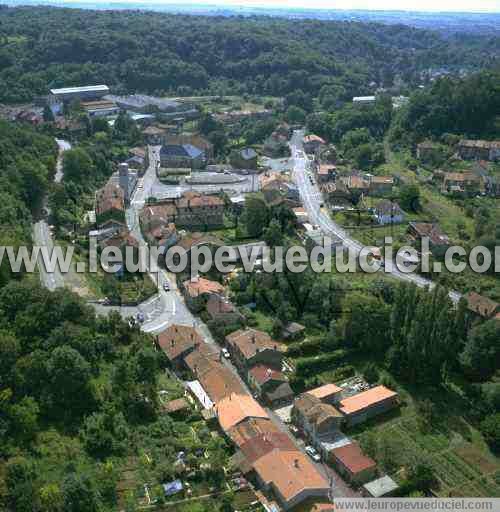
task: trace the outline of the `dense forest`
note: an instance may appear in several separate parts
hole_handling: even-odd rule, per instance
[[[393,143],[398,145],[412,143],[422,140],[427,137],[436,138],[446,134],[466,135],[471,138],[485,138],[492,139],[500,135],[500,70],[486,70],[460,79],[443,78],[437,81],[430,87],[413,94],[407,107],[401,110],[398,115],[394,117],[390,137]]]
[[[340,100],[368,92],[370,82],[390,87],[397,76],[409,84],[417,83],[421,70],[445,66],[452,69],[468,68],[475,69],[492,65],[499,58],[500,42],[496,37],[469,36],[465,38],[456,36],[444,37],[438,34],[397,25],[391,26],[353,22],[294,21],[259,17],[241,18],[184,16],[132,11],[95,11],[34,7],[4,8],[0,9],[0,102],[17,102],[29,100],[35,95],[46,94],[47,88],[85,83],[108,83],[118,92],[134,91],[186,95],[201,93],[240,94],[244,93],[279,96],[298,90],[317,96],[324,86],[335,87]]]
[[[29,244],[31,235],[31,224],[33,211],[40,206],[40,202],[48,187],[49,181],[55,170],[55,164],[57,147],[54,139],[44,135],[27,126],[16,125],[0,120],[0,226],[1,232],[0,245],[11,245],[16,246]],[[4,262],[0,271],[0,284],[4,283],[11,274]]]

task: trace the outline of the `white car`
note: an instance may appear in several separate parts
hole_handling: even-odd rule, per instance
[[[230,354],[228,350],[226,348],[222,348],[222,350],[221,350],[224,357],[228,359],[230,358]]]
[[[321,461],[321,457],[314,447],[310,446],[306,446],[305,449],[306,453],[316,462],[320,462]]]

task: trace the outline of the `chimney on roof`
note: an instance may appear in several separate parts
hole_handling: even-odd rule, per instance
[[[174,347],[175,343],[175,341],[173,338],[171,341],[171,347]]]
[[[299,459],[294,459],[294,466],[295,468],[299,468]]]
[[[256,342],[256,338],[255,333],[252,333],[251,338],[252,343],[255,344]]]

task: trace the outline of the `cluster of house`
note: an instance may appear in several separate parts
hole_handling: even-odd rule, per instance
[[[166,199],[153,203],[145,205],[140,214],[141,223],[146,239],[159,241],[164,240],[166,233],[171,231],[171,224],[175,224],[178,228],[201,229],[205,231],[210,228],[222,227],[224,223],[224,211],[225,205],[223,199],[218,195],[203,194],[195,191],[188,191],[176,198]]]
[[[433,181],[440,183],[440,189],[443,194],[452,194],[462,196],[473,196],[479,194],[485,194],[500,198],[500,180],[495,176],[490,175],[487,163],[500,161],[500,141],[468,140],[460,140],[457,146],[457,156],[464,160],[471,160],[475,162],[471,170],[462,172],[445,172],[438,170],[434,172]],[[417,156],[422,163],[433,162],[438,162],[442,160],[443,146],[428,140],[417,145]]]
[[[92,215],[87,216],[95,228],[89,232],[89,237],[95,238],[99,247],[102,249],[108,246],[114,246],[120,248],[126,246],[138,247],[138,242],[128,230],[125,220],[125,211],[130,202],[133,193],[137,185],[138,177],[141,171],[131,170],[128,163],[121,163],[118,170],[112,175],[104,186],[96,191],[95,198],[95,209]]]
[[[382,414],[398,406],[398,397],[397,393],[381,385],[360,392],[346,397],[344,389],[333,384],[326,384],[300,395],[295,399],[291,413],[291,420],[299,429],[301,433],[319,452],[325,461],[332,465],[339,473],[351,483],[358,487],[374,480],[377,475],[377,467],[375,461],[364,454],[358,443],[352,441],[340,431],[343,425],[350,427],[363,422],[377,415]],[[394,485],[393,491],[398,487]]]
[[[173,325],[157,337],[157,343],[175,369],[188,375],[187,388],[202,407],[204,419],[216,421],[220,429],[235,445],[237,452],[233,459],[234,464],[265,493],[270,501],[276,500],[286,510],[310,499],[328,502],[330,484],[307,457],[295,445],[289,436],[278,428],[261,405],[247,393],[238,376],[223,363],[221,352],[212,344],[205,343],[193,327]],[[246,330],[236,332],[228,336],[227,344],[241,373],[270,363],[274,372],[283,356],[282,347],[260,331]],[[253,374],[259,373],[254,369]]]
[[[294,394],[282,372],[285,347],[262,331],[250,328],[240,329],[226,336],[225,347],[220,351],[215,344],[206,344],[193,326],[172,325],[157,337],[157,344],[175,370],[187,378],[187,389],[202,407],[202,414],[207,421],[214,421],[235,446],[236,452],[232,459],[233,464],[262,491],[268,503],[276,502],[285,511],[305,502],[328,503],[332,485],[302,451],[298,449],[293,439],[274,422],[264,408],[245,390],[240,377],[245,380],[254,393],[267,405],[274,407],[292,404],[292,420],[306,438],[320,450],[325,460],[356,487],[364,485],[363,492],[370,496],[387,495],[398,487],[387,477],[377,478],[377,470],[375,462],[363,454],[358,444],[351,441],[339,431],[342,425],[352,426],[398,406],[398,395],[381,385],[344,398],[342,388],[329,384],[303,394],[294,399]],[[194,292],[184,283],[190,297],[200,299],[204,292],[210,290],[209,296],[222,294],[221,286],[205,280],[197,284]],[[239,378],[224,362],[224,351],[230,358],[239,372]]]
[[[433,181],[439,183],[441,192],[446,195],[450,194],[455,196],[464,197],[471,197],[479,195],[488,195],[494,197],[500,197],[500,178],[490,175],[487,162],[483,161],[479,161],[474,166],[472,170],[463,172],[445,172],[438,170],[433,173]]]

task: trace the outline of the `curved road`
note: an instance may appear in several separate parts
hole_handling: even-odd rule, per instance
[[[303,151],[302,140],[304,135],[304,131],[295,131],[291,140],[290,145],[294,164],[293,169],[293,174],[294,180],[299,190],[304,207],[307,211],[310,222],[318,226],[322,232],[324,236],[330,236],[339,238],[345,248],[351,250],[358,256],[363,246],[360,242],[352,238],[344,229],[334,222],[328,214],[322,211],[321,205],[323,201],[321,193],[316,183],[311,183],[308,177],[308,173],[310,162],[308,158]],[[432,281],[421,276],[415,273],[405,273],[400,271],[393,262],[391,270],[382,268],[379,270],[389,273],[394,277],[403,281],[415,284],[420,287],[427,287],[431,290],[435,285]],[[458,292],[450,291],[449,294],[451,300],[456,303],[462,297]]]

